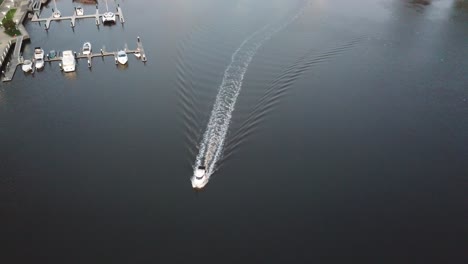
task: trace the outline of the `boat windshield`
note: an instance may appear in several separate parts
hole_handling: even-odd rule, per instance
[[[121,57],[125,57],[127,55],[124,53],[120,54],[117,56]]]

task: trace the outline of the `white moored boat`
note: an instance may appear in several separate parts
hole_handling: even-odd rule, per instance
[[[39,47],[36,47],[34,51],[34,53],[35,65],[37,69],[40,69],[44,67],[44,50]]]
[[[63,51],[62,56],[62,65],[61,65],[64,72],[71,72],[75,71],[75,58],[73,52],[70,50],[65,50],[67,51]]]
[[[115,14],[112,12],[105,12],[102,17],[102,22],[105,23],[115,23],[116,19],[115,21]]]
[[[141,58],[141,54],[139,49],[137,47],[137,49],[134,54],[136,58],[139,58],[137,59]]]
[[[84,9],[80,6],[79,6],[75,8],[76,12],[77,17],[78,16],[80,16],[84,15]]]
[[[119,63],[123,65],[127,63],[128,61],[128,57],[125,51],[124,50],[120,50],[117,54],[117,60]]]
[[[195,189],[202,189],[208,183],[208,179],[206,175],[206,167],[204,166],[199,166],[195,169],[193,177],[191,178],[192,186]]]
[[[30,72],[32,70],[33,66],[33,62],[30,60],[24,60],[22,66],[22,70],[25,72]]]
[[[103,14],[102,19],[103,24],[110,23],[114,23],[116,22],[115,18],[115,14],[114,13],[109,11],[108,7],[107,0],[106,1],[106,12]]]
[[[54,6],[55,8],[53,10],[53,15],[52,13],[53,18],[59,18],[61,17],[61,13],[60,12],[57,8],[57,6],[55,0],[54,1]]]
[[[56,18],[60,18],[61,16],[61,14],[59,10],[55,10],[53,13],[53,17]]]
[[[90,54],[92,50],[91,48],[91,44],[90,42],[86,42],[83,44],[82,53],[84,55],[88,55]]]

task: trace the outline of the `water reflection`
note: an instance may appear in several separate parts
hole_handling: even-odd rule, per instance
[[[124,71],[128,69],[129,65],[129,63],[128,63],[124,65],[121,64],[117,64],[116,67],[119,71]]]
[[[460,0],[455,0],[453,4],[454,8],[458,9],[462,9],[466,11],[468,11],[468,1]]]
[[[62,76],[63,74],[65,78],[69,80],[76,80],[77,78],[77,73],[75,72],[66,72],[68,73],[62,72]]]

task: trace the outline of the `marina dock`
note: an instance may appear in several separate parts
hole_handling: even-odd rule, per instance
[[[37,0],[33,1],[31,5],[31,9],[35,15],[36,14],[39,15],[42,7],[42,1],[40,0]]]
[[[22,34],[19,36],[10,37],[1,45],[0,64],[2,82],[8,82],[12,80],[19,65],[22,65],[27,59],[33,62],[31,72],[33,75],[35,71],[35,58],[23,58],[22,53],[23,41],[30,38],[28,33],[22,23],[29,11],[33,14],[29,15],[32,22],[44,23],[45,30],[48,30],[52,21],[70,20],[71,27],[74,28],[77,19],[94,19],[98,27],[105,20],[112,23],[125,23],[122,9],[118,3],[115,10],[109,20],[109,11],[106,0],[106,12],[102,13],[99,12],[99,8],[96,4],[95,14],[83,14],[81,9],[75,8],[72,16],[66,16],[54,17],[52,13],[50,17],[40,18],[41,9],[48,0],[18,0],[19,2],[15,4],[17,11],[14,17],[18,24],[18,29]],[[90,53],[86,55],[77,52],[73,52],[76,62],[80,59],[86,59],[88,67],[92,68],[92,59],[98,57],[114,56],[115,63],[118,63],[118,51],[106,51],[104,46],[99,52]],[[142,43],[139,36],[137,38],[136,49],[128,49],[126,43],[123,51],[127,54],[135,54],[135,57],[144,63],[148,60]],[[48,53],[43,62],[53,62],[57,61],[62,62],[61,52],[52,58]],[[1,3],[1,6],[4,7],[5,3]],[[11,8],[10,4],[6,7]],[[10,49],[14,49],[12,53]]]
[[[32,22],[45,22],[45,29],[48,30],[52,21],[57,21],[70,20],[71,26],[73,28],[75,27],[75,23],[77,19],[85,19],[94,18],[97,26],[99,26],[101,22],[100,18],[105,14],[103,13],[99,13],[99,10],[97,6],[95,14],[84,15],[86,14],[81,15],[77,15],[77,13],[75,9],[72,16],[62,16],[57,18],[53,17],[53,13],[50,17],[45,18],[41,18],[39,17],[39,13],[35,13],[33,17],[31,19]],[[125,21],[123,14],[123,12],[119,5],[116,8],[117,12],[114,15],[119,17],[119,21],[123,24]]]
[[[9,81],[11,81],[15,73],[16,69],[18,65],[22,64],[21,51],[23,40],[23,36],[18,36],[15,41],[15,47],[12,55],[10,60],[7,64],[5,68],[2,73],[4,82]]]
[[[7,66],[5,71],[3,73],[3,81],[6,82],[12,80],[18,65],[22,65],[24,60],[21,55],[22,36],[18,36],[16,41],[20,44],[16,45],[10,61]],[[82,54],[75,52],[75,59],[87,59],[88,67],[92,67],[92,59],[98,57],[114,56],[117,65],[117,55],[118,51],[107,51],[103,47],[99,52],[91,53],[87,55]],[[141,61],[144,63],[147,61],[147,57],[145,53],[141,39],[137,36],[137,45],[136,49],[131,49],[125,48],[124,51],[128,54],[132,54],[139,53]],[[44,60],[46,62],[61,62],[63,57],[59,56],[53,58],[49,58],[48,53]],[[34,74],[34,68],[33,71]]]

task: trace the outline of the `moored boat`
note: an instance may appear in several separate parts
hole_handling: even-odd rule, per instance
[[[42,48],[38,47],[36,47],[34,51],[34,53],[35,65],[37,69],[40,69],[44,67],[44,50]]]
[[[72,51],[71,50],[67,50],[62,52],[62,64],[61,66],[64,72],[71,72],[75,71],[75,64],[76,64],[74,55]]]
[[[136,58],[139,58],[137,59],[141,58],[141,54],[139,49],[137,47],[137,49],[134,54]]]
[[[22,70],[25,72],[30,72],[32,70],[33,66],[33,62],[30,60],[24,60],[22,66]]]
[[[125,65],[128,61],[128,57],[125,51],[124,50],[120,50],[117,54],[117,60],[120,64]]]
[[[57,6],[55,0],[54,1],[54,9],[52,9],[53,11],[53,15],[52,13],[53,18],[59,18],[61,17],[61,13],[57,8]]]
[[[115,21],[115,14],[112,12],[105,12],[102,17],[102,21],[104,24],[109,23],[115,23],[116,19]]]
[[[79,6],[75,8],[76,12],[77,17],[78,16],[80,16],[84,15],[84,9],[80,6]]]
[[[83,45],[82,49],[82,53],[83,55],[87,55],[91,54],[92,48],[91,43],[89,42],[85,42]]]
[[[106,12],[103,14],[102,19],[103,24],[110,23],[114,23],[116,22],[115,18],[115,14],[112,12],[110,12],[108,7],[107,0],[106,1]]]
[[[60,18],[61,16],[61,12],[59,10],[55,10],[53,13],[53,17],[56,18]]]
[[[56,51],[54,50],[50,50],[49,55],[48,54],[49,59],[52,59],[56,57],[57,55]]]

